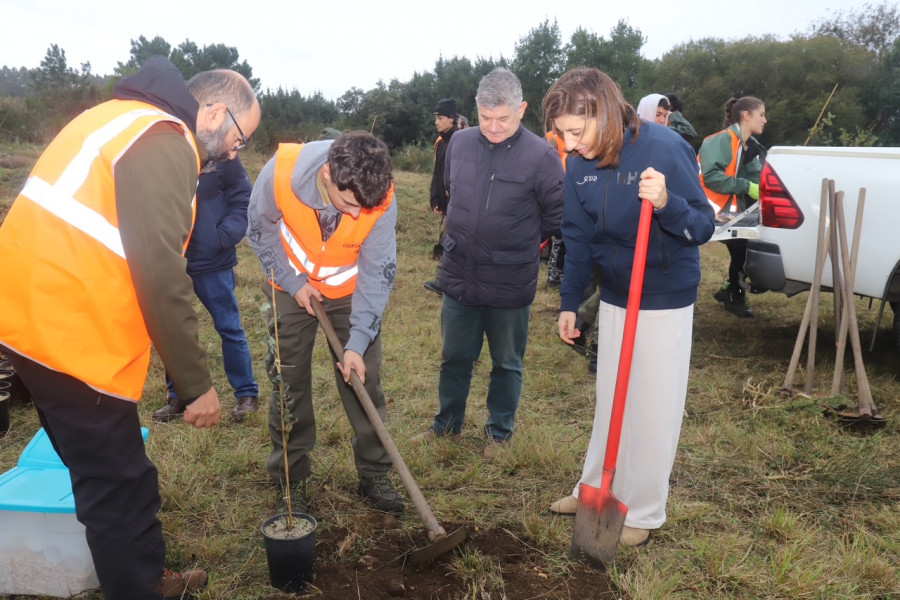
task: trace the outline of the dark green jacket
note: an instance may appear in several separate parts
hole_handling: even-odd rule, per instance
[[[737,210],[742,211],[755,202],[747,195],[751,183],[759,183],[761,170],[766,156],[766,150],[752,135],[747,141],[747,149],[735,156],[732,151],[732,135],[740,136],[740,125],[734,124],[728,128],[706,138],[701,145],[698,156],[704,185],[715,192],[734,196],[738,204]],[[725,175],[729,166],[736,162],[740,160],[734,176]]]
[[[670,113],[668,120],[668,124],[669,128],[678,133],[687,141],[693,140],[697,135],[696,131],[688,120],[683,115],[680,111]]]

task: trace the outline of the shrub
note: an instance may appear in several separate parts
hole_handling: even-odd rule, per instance
[[[424,146],[420,144],[412,144],[401,147],[392,157],[394,171],[404,171],[418,173],[431,173],[433,169],[434,159],[434,152],[432,146]]]

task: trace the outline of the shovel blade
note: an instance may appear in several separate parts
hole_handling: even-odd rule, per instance
[[[606,564],[614,562],[615,556],[627,513],[628,507],[614,496],[610,490],[599,489],[582,483],[579,490],[579,500],[576,512],[570,554],[575,558],[600,569],[604,568]]]
[[[408,564],[413,568],[426,565],[440,556],[449,552],[459,546],[467,539],[469,532],[467,527],[462,527],[452,533],[436,540],[428,546],[412,552],[409,557]]]

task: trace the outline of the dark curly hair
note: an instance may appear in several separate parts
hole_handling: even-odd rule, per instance
[[[327,160],[330,171],[330,178],[340,191],[350,190],[362,208],[370,209],[379,206],[387,199],[387,194],[392,182],[392,163],[390,153],[386,145],[367,131],[351,131],[341,135],[330,147]]]

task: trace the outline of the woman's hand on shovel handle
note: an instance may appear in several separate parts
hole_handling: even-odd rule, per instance
[[[560,338],[566,343],[570,345],[574,345],[574,339],[580,336],[582,334],[575,327],[576,317],[576,313],[571,311],[562,311],[559,316],[558,321],[558,330]]]
[[[344,352],[343,362],[338,362],[337,365],[341,371],[345,382],[350,383],[351,371],[356,371],[362,383],[365,383],[366,377],[366,367],[362,356],[354,351],[348,350]]]
[[[666,187],[665,176],[651,167],[649,167],[641,173],[641,179],[639,185],[639,197],[650,201],[655,210],[659,210],[665,207],[668,201],[668,193]]]

